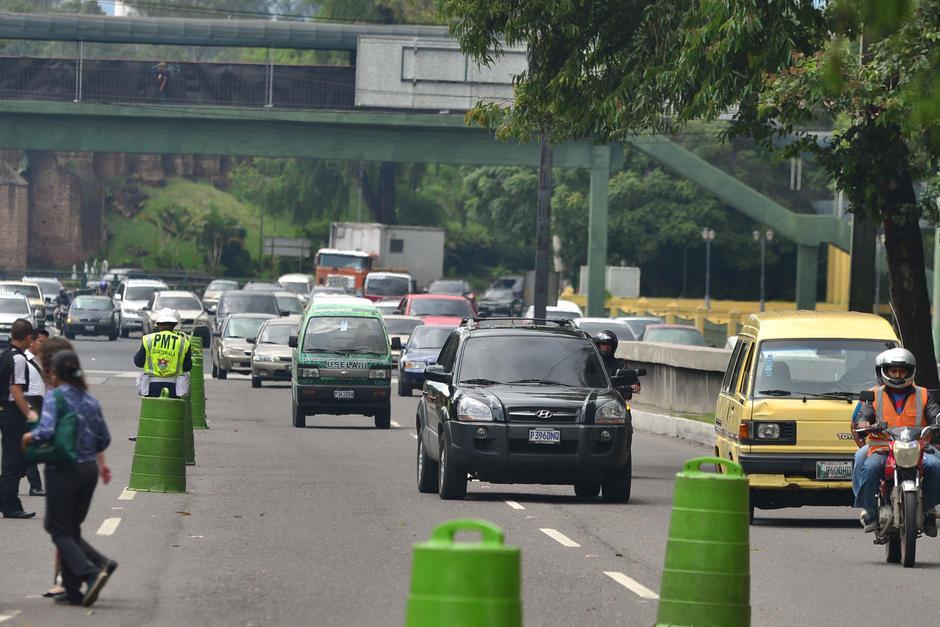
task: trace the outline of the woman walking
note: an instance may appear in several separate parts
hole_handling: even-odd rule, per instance
[[[46,506],[45,527],[58,551],[61,563],[63,585],[66,591],[55,600],[65,603],[89,607],[95,603],[101,590],[118,564],[102,555],[83,539],[80,527],[87,514],[99,475],[106,485],[112,476],[102,453],[110,443],[110,436],[102,415],[99,402],[88,393],[78,357],[72,350],[63,350],[54,354],[51,361],[50,377],[53,390],[46,394],[39,424],[33,431],[24,435],[24,444],[50,441],[54,436],[58,414],[58,397],[63,401],[64,411],[74,411],[76,418],[76,438],[77,460],[75,464],[46,464]]]

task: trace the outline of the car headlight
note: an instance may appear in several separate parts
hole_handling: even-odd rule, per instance
[[[624,404],[616,400],[610,400],[599,407],[595,415],[595,424],[624,424],[626,419],[627,413]]]
[[[382,368],[380,369],[371,369],[369,373],[369,379],[385,379],[390,378],[391,370],[386,368]]]
[[[272,355],[256,355],[252,357],[254,361],[263,362],[273,362],[278,361],[276,357]]]
[[[780,438],[781,434],[781,428],[779,424],[775,423],[759,423],[756,425],[755,436],[756,439],[765,440],[775,440]]]
[[[73,320],[71,317],[68,317],[66,321],[68,324],[72,324]]]
[[[426,362],[422,361],[404,361],[404,368],[410,370],[424,370],[426,367]]]
[[[300,377],[305,378],[319,378],[319,368],[300,368],[298,373]]]
[[[918,441],[910,442],[903,442],[895,441],[894,446],[894,455],[897,466],[903,468],[913,468],[917,466],[920,460],[920,445]]]
[[[493,415],[489,406],[475,398],[465,397],[459,401],[457,408],[457,419],[467,421],[493,421]]]
[[[237,348],[227,347],[222,349],[222,354],[227,357],[240,357],[244,355],[244,350]]]

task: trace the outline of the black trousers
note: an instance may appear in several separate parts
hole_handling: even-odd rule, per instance
[[[176,384],[167,382],[151,382],[149,386],[148,397],[160,397],[163,389],[168,389],[169,398],[174,399],[178,398],[176,391]]]
[[[25,475],[32,490],[42,490],[42,481],[38,469],[37,464],[30,464],[26,466]],[[29,404],[37,414],[41,415],[43,402],[43,396],[27,396],[26,399]],[[31,424],[27,423],[27,429],[34,428],[36,423]]]
[[[23,511],[23,506],[18,496],[20,480],[24,475],[26,466],[22,449],[22,438],[26,430],[27,420],[14,402],[5,402],[0,413],[0,467],[0,513],[7,514]]]
[[[110,560],[84,540],[81,533],[81,525],[85,519],[96,487],[98,476],[98,464],[94,462],[46,467],[46,511],[44,525],[59,553],[63,585],[69,598],[75,600],[82,599],[81,582],[91,583]]]

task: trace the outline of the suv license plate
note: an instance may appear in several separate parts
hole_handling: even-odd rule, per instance
[[[353,399],[355,395],[354,390],[334,390],[334,399]]]
[[[529,429],[529,443],[548,444],[556,444],[560,443],[561,433],[559,430],[544,428]]]
[[[818,461],[816,464],[816,476],[817,480],[848,480],[852,478],[853,465],[853,461]]]
[[[85,331],[88,332],[94,332],[95,330],[95,326],[93,325],[85,325]]]

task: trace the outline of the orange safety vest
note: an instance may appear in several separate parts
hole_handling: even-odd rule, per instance
[[[928,398],[928,392],[926,388],[913,385],[914,393],[907,397],[902,411],[898,413],[892,400],[889,395],[885,386],[878,386],[875,390],[875,397],[873,405],[876,415],[877,422],[885,422],[890,428],[926,426],[927,422],[924,412]],[[879,448],[884,448],[887,444],[887,438],[881,433],[868,436],[869,456]]]

